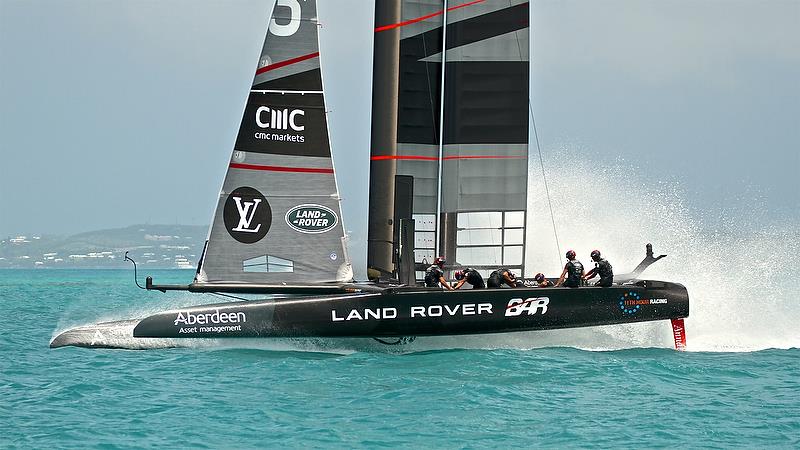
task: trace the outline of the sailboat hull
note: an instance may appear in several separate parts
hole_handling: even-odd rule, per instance
[[[595,326],[683,318],[689,315],[689,300],[687,290],[680,284],[655,281],[641,281],[636,284],[610,287],[489,289],[456,291],[452,292],[428,289],[399,289],[384,293],[336,295],[214,304],[162,312],[139,320],[132,329],[132,337],[137,339],[315,337],[379,337],[463,335]],[[102,339],[103,329],[92,329],[80,333],[70,330],[55,338],[50,346],[76,345],[90,347],[113,347],[113,340]]]

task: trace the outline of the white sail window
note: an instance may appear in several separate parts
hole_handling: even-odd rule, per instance
[[[415,249],[433,249],[435,246],[435,232],[424,232],[417,231],[415,234]]]
[[[500,229],[469,229],[465,230],[457,230],[457,246],[463,246],[488,245],[502,245],[502,233]]]
[[[436,219],[434,214],[413,214],[412,217],[415,221],[415,231],[430,231],[435,232],[436,226]]]
[[[509,245],[510,244],[523,245],[523,229],[506,229],[504,231],[503,244]]]
[[[459,213],[457,218],[458,228],[456,235],[456,264],[467,265],[475,269],[489,273],[502,266],[518,273],[523,272],[524,254],[524,233],[525,211],[520,211],[499,212],[471,212]]]
[[[508,266],[518,266],[522,265],[523,250],[523,246],[506,246],[503,250],[503,265]]]
[[[459,213],[457,220],[457,228],[462,229],[493,228],[498,229],[502,227],[503,225],[501,212],[472,212],[468,213]]]
[[[459,264],[469,266],[500,266],[502,259],[502,247],[459,247],[456,251],[456,259]]]
[[[269,255],[264,255],[243,261],[242,269],[244,272],[267,273],[294,273],[294,265],[293,261]]]
[[[525,211],[511,211],[505,213],[505,219],[504,228],[523,228],[525,223]]]
[[[415,255],[415,262],[420,263],[427,262],[428,264],[432,264],[435,257],[434,252],[436,251],[433,249],[415,249],[414,253]]]

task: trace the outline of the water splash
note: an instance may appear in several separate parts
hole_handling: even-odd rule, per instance
[[[652,243],[656,252],[670,255],[647,270],[644,277],[682,283],[688,288],[691,300],[690,316],[686,321],[689,351],[749,351],[770,348],[800,347],[800,314],[795,304],[800,295],[800,288],[794,280],[793,269],[800,264],[800,229],[795,225],[765,223],[763,211],[757,208],[739,208],[734,205],[725,209],[733,212],[710,218],[690,209],[684,200],[687,196],[677,181],[641,179],[636,167],[623,161],[613,165],[593,166],[585,162],[562,159],[552,162],[548,172],[561,175],[548,178],[562,250],[574,249],[585,263],[590,261],[589,254],[596,247],[611,261],[617,274],[631,270],[642,257],[645,243]],[[588,336],[584,330],[566,330],[562,333],[549,333],[548,339],[559,335],[552,343],[583,348],[621,348],[672,344],[668,323],[641,324],[594,328]],[[533,272],[541,271],[551,276],[558,276],[564,260],[556,249],[539,169],[532,167],[528,251],[527,267]],[[702,225],[709,222],[721,223],[716,229]]]

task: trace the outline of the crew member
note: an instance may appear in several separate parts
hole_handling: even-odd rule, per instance
[[[490,288],[500,288],[504,283],[510,287],[515,288],[517,287],[517,281],[516,277],[512,272],[505,268],[501,268],[496,270],[491,273],[488,279],[487,286]]]
[[[598,275],[600,276],[600,280],[594,284],[595,286],[606,287],[612,286],[613,282],[613,271],[612,266],[606,259],[602,258],[599,250],[593,250],[590,255],[592,260],[595,262],[595,267],[585,274],[583,278],[584,280],[588,280]]]
[[[426,287],[435,287],[440,286],[448,290],[453,290],[453,288],[444,277],[444,271],[445,257],[440,256],[434,259],[434,263],[426,270],[425,279],[425,283]]]
[[[536,283],[536,287],[550,287],[554,286],[554,283],[546,278],[543,273],[537,273],[534,278],[534,280]]]
[[[560,277],[555,286],[575,287],[579,287],[583,276],[584,276],[584,269],[583,264],[576,260],[576,252],[573,250],[569,250],[566,254],[567,261]]]
[[[456,271],[454,275],[458,281],[454,288],[455,289],[460,289],[464,283],[469,283],[472,287],[472,289],[484,289],[486,286],[482,277],[478,271],[470,268],[464,268],[464,269]]]

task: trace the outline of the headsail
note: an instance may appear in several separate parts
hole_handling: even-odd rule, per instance
[[[195,281],[199,283],[228,282],[260,283],[349,281],[352,277],[347,255],[337,189],[331,157],[320,67],[316,4],[314,0],[278,0],[269,23],[265,41],[214,217],[207,247]]]
[[[392,233],[394,175],[408,175],[414,178],[413,213],[416,220],[415,259],[432,261],[435,253],[444,255],[449,262],[486,270],[503,266],[523,272],[527,190],[529,67],[529,4],[523,0],[387,0],[376,3],[375,54],[373,92],[372,158],[371,175],[369,265],[391,273],[393,266],[390,244]]]

